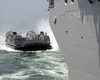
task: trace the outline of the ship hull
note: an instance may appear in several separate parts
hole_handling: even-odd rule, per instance
[[[75,0],[74,4],[70,4],[71,2],[69,1],[67,5],[64,5],[64,1],[58,1],[56,0],[55,3],[54,7],[49,9],[50,13],[49,18],[51,28],[55,36],[61,51],[66,62],[68,67],[69,80],[100,80],[100,11],[98,8],[100,4],[100,2],[96,3],[96,1],[93,5],[88,2],[88,0]],[[56,17],[56,24],[55,21],[55,15]]]

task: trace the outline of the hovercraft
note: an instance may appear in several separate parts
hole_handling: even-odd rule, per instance
[[[52,49],[52,46],[50,44],[50,39],[48,35],[47,34],[46,32],[45,35],[43,31],[40,32],[40,34],[35,34],[35,32],[31,31],[27,32],[26,37],[22,37],[19,33],[18,35],[17,32],[10,31],[8,32],[7,32],[5,36],[6,38],[5,43],[6,41],[6,45],[12,48],[12,49],[24,51],[38,51],[43,50]]]

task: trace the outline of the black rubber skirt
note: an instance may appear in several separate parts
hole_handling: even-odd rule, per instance
[[[27,51],[38,51],[43,50],[52,49],[52,46],[50,44],[46,43],[29,43],[22,46],[17,46],[7,43],[6,44],[6,45],[16,50]]]

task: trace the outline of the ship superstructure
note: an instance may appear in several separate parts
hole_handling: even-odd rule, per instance
[[[99,8],[100,4],[99,0],[48,0],[49,4],[49,20],[51,28],[54,34],[59,46],[64,58],[66,62],[68,67],[69,79],[70,80],[100,80],[100,10]]]

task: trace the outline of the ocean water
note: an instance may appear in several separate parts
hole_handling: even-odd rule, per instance
[[[63,57],[62,56],[62,52],[61,54],[60,50],[50,50],[44,51],[30,52],[30,51],[28,52],[16,51],[12,49],[5,46],[4,38],[3,40],[1,37],[0,46],[0,80],[68,80],[68,69]]]

